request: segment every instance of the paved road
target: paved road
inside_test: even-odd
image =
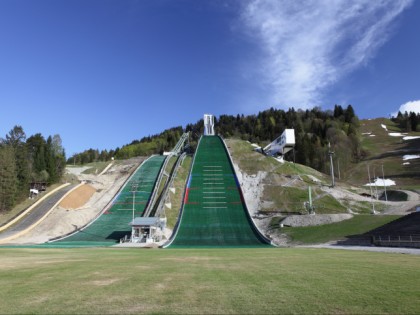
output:
[[[410,248],[390,247],[386,247],[364,246],[346,246],[336,245],[324,244],[321,244],[317,245],[312,245],[298,246],[296,247],[317,248],[339,249],[346,250],[353,250],[364,251],[381,252],[394,253],[407,254],[420,255],[420,249],[414,248]]]
[[[42,202],[31,211],[22,219],[2,233],[0,233],[0,240],[7,238],[20,232],[26,229],[34,224],[40,220],[60,199],[69,191],[77,185],[69,185],[60,190]]]

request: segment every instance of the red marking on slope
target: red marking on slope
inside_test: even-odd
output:
[[[187,188],[186,191],[184,199],[184,204],[186,204],[188,202],[189,188]]]

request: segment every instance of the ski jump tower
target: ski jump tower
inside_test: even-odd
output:
[[[204,114],[204,135],[215,135],[214,126],[214,116],[210,114]]]

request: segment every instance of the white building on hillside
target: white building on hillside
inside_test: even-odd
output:
[[[279,155],[283,155],[294,148],[295,144],[295,136],[294,129],[285,129],[281,136],[280,136],[264,148],[263,151],[266,155],[272,156]]]

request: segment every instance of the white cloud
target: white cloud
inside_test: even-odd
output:
[[[277,105],[292,106],[303,108],[321,104],[323,95],[328,87],[335,83],[342,77],[351,71],[365,64],[389,38],[393,23],[400,13],[412,4],[413,0],[385,0],[381,1],[361,0],[300,0],[250,0],[243,9],[242,16],[248,34],[262,44],[264,55],[262,59],[262,73],[265,85],[269,87],[271,95],[270,102]]]
[[[414,101],[410,101],[401,105],[399,109],[400,112],[404,114],[407,110],[408,113],[413,112],[420,114],[420,100],[416,100]],[[391,114],[391,115],[395,117],[398,115],[398,111]]]

